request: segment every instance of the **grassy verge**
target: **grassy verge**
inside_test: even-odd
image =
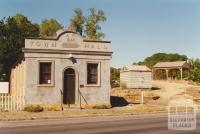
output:
[[[78,117],[93,116],[97,116],[108,115],[106,116],[113,115],[119,116],[122,115],[130,115],[145,114],[149,113],[166,112],[166,107],[163,105],[135,105],[133,106],[129,106],[120,108],[102,109],[85,109],[81,110],[77,109],[71,109],[63,111],[46,111],[38,113],[27,112],[23,111],[13,112],[0,112],[0,121],[20,120],[26,120],[45,119],[59,119],[73,117]]]

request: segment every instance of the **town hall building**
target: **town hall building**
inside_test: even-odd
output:
[[[56,37],[49,38],[29,38],[25,39],[25,47],[23,50],[24,55],[24,59],[14,66],[11,71],[10,84],[10,94],[14,96],[24,96],[24,104],[56,104],[60,103],[67,104],[79,104],[82,98],[82,103],[93,104],[103,104],[110,105],[110,62],[112,54],[110,46],[111,42],[109,41],[99,41],[89,40],[84,38],[79,34],[73,31],[58,31]]]

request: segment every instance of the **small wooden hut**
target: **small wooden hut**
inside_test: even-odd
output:
[[[120,71],[120,83],[121,87],[128,88],[136,88],[143,89],[152,88],[152,75],[151,71],[147,66],[139,65],[126,65],[128,66],[124,66]]]

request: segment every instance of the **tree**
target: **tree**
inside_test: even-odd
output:
[[[187,56],[174,53],[168,53],[170,54],[164,53],[155,53],[157,54],[153,54],[152,56],[145,58],[146,59],[142,62],[139,63],[142,64],[142,63],[146,65],[151,68],[157,63],[160,62],[165,62],[180,61],[185,61],[187,60]]]
[[[193,81],[198,82],[200,83],[200,59],[196,58],[198,59],[191,59],[187,60],[190,62],[188,62],[190,66],[190,68],[189,79]]]
[[[89,11],[89,16],[85,17],[84,16],[81,9],[79,8],[78,8],[74,10],[75,15],[73,17],[70,21],[70,27],[72,27],[78,32],[83,36],[83,31],[88,39],[95,40],[102,40],[103,37],[104,39],[105,34],[99,30],[101,30],[99,23],[106,21],[106,18],[104,14],[103,10],[98,10],[97,12],[94,8],[90,8]]]
[[[40,36],[45,37],[49,36],[53,36],[53,33],[54,35],[56,31],[64,27],[62,27],[62,26],[57,20],[53,19],[46,19],[44,20],[43,20],[40,26]]]
[[[164,62],[181,61],[187,61],[187,59],[188,59],[186,55],[182,55],[174,53],[156,53],[151,56],[144,59],[144,61],[141,61],[136,64],[141,65],[145,65],[149,67],[150,68],[152,68],[156,63],[160,62]],[[161,70],[156,70],[158,71],[154,72],[154,78],[159,79],[166,79],[166,76],[165,71]],[[169,77],[173,77],[180,78],[180,73],[176,70],[170,70],[169,73]],[[187,71],[183,72],[185,74],[188,74],[185,72]],[[184,77],[188,77],[185,75],[184,75]]]
[[[76,32],[80,33],[80,35],[83,35],[83,31],[85,20],[86,20],[84,16],[83,15],[82,10],[79,8],[78,8],[74,10],[75,15],[73,17],[70,21],[72,23],[70,25],[74,27],[76,30]]]
[[[9,80],[10,72],[11,68],[13,65],[13,64],[22,59],[23,56],[22,49],[24,46],[26,37],[38,37],[39,35],[39,29],[38,25],[33,23],[27,19],[24,15],[18,14],[16,16],[5,18],[0,21],[0,77],[2,77],[2,74],[6,74],[6,76],[4,80]]]
[[[90,11],[90,13],[88,17],[87,16],[86,25],[86,34],[89,39],[96,40],[101,40],[105,35],[104,33],[100,31],[101,29],[101,28],[99,24],[101,22],[107,21],[106,20],[106,18],[103,11],[101,10],[96,11],[94,8],[91,8]]]
[[[120,69],[119,69],[112,67],[110,69],[110,78],[111,86],[112,88],[117,87],[121,86],[120,85],[119,83],[120,77]]]
[[[111,76],[111,81],[114,80],[119,80],[120,76],[120,70],[113,67],[110,68]]]

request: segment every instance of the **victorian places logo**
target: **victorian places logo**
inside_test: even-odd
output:
[[[185,99],[182,98],[178,99],[174,99],[169,102],[168,105],[167,110],[168,108],[168,129],[175,130],[192,130],[196,129],[196,115],[197,107],[195,103],[194,103],[192,99]]]

